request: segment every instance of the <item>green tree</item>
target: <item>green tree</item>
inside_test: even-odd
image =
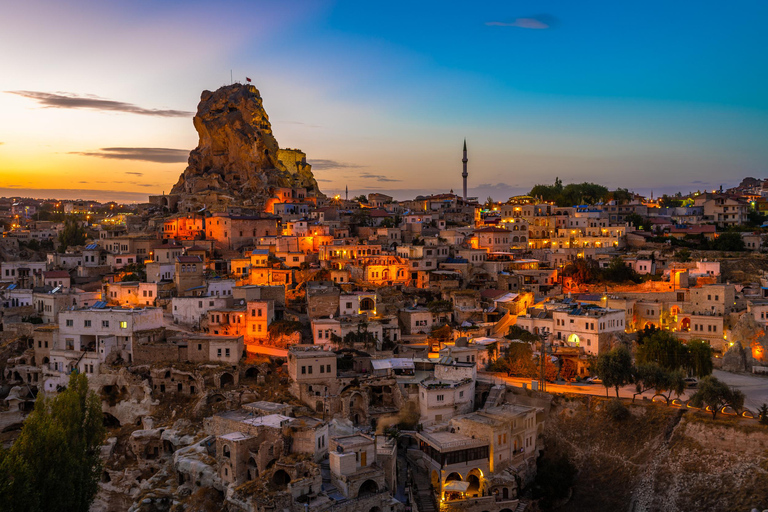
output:
[[[697,407],[704,407],[709,406],[714,420],[717,414],[722,408],[727,406],[732,408],[737,411],[743,407],[744,397],[743,393],[739,390],[730,388],[727,384],[710,375],[705,377],[699,381],[697,392],[691,398],[690,402]]]
[[[63,230],[60,233],[58,237],[59,245],[58,252],[63,253],[66,251],[67,247],[72,246],[84,245],[87,238],[85,230],[76,219],[69,217],[65,222]]]
[[[745,243],[740,233],[733,231],[735,232],[725,232],[720,234],[715,240],[713,246],[713,250],[726,251],[745,251]]]
[[[610,351],[602,354],[598,357],[596,365],[596,371],[598,376],[603,382],[603,384],[606,388],[606,395],[608,395],[608,389],[611,387],[615,388],[616,396],[619,397],[619,388],[625,385],[632,383],[633,377],[632,357],[626,347],[622,346],[618,346]]]
[[[604,279],[615,283],[632,282],[639,282],[641,279],[635,270],[625,264],[619,256],[612,258],[608,266],[602,270],[602,275]]]
[[[684,373],[680,370],[676,370],[664,373],[663,378],[656,383],[655,392],[660,395],[665,397],[667,405],[669,405],[673,392],[676,396],[680,396],[685,390],[686,386]]]
[[[638,214],[633,212],[634,213],[629,214],[624,218],[625,222],[630,223],[637,230],[641,230],[646,222],[644,218]]]
[[[709,343],[704,340],[699,339],[691,340],[687,343],[688,353],[688,358],[686,367],[692,375],[701,378],[711,374],[713,370],[713,351]]]
[[[600,272],[597,262],[591,259],[581,258],[577,258],[566,265],[563,269],[563,276],[571,279],[578,284],[587,284],[597,282],[599,279]]]
[[[356,201],[360,203],[367,204],[368,202],[368,200],[366,196],[361,194],[361,195],[358,196],[353,198],[353,201]]]
[[[759,411],[759,415],[758,417],[761,425],[768,425],[768,404],[763,403]]]
[[[645,334],[638,336],[638,345],[636,356],[638,364],[651,363],[655,363],[665,370],[670,371],[676,370],[687,366],[689,362],[689,354],[687,346],[678,338],[669,331],[664,330],[648,329]]]
[[[617,204],[624,204],[629,202],[633,199],[633,194],[629,192],[627,188],[619,188],[609,193],[609,199],[617,202]]]
[[[535,342],[539,341],[539,337],[522,328],[517,325],[512,325],[509,329],[507,335],[504,337],[511,340],[520,340],[526,342]]]
[[[88,388],[87,376],[73,372],[67,388],[57,396],[49,397],[39,394],[33,411],[25,421],[20,435],[9,450],[0,454],[0,502],[5,510],[12,512],[87,512],[96,493],[101,472],[100,448],[105,436],[100,398]]]
[[[636,391],[633,395],[632,401],[634,401],[637,396],[649,390],[655,389],[667,378],[667,374],[657,363],[647,363],[645,364],[640,364],[633,368],[633,378],[636,387]]]
[[[676,252],[674,257],[676,261],[681,262],[687,262],[691,261],[691,251],[687,248],[683,247]]]

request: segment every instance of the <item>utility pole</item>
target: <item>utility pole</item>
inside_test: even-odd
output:
[[[540,374],[539,391],[546,392],[546,385],[545,374],[547,351],[546,346],[547,334],[542,334],[541,337],[540,362]]]

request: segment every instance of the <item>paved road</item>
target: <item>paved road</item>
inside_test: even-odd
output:
[[[755,413],[763,403],[768,403],[768,377],[746,374],[736,374],[719,370],[713,372],[715,377],[731,386],[741,390],[745,395],[745,407]],[[557,384],[547,383],[546,391],[554,393],[567,393],[586,394],[600,396],[605,396],[606,390],[604,386],[593,384]],[[486,373],[478,373],[478,381],[499,384],[503,381],[512,386],[521,387],[525,384],[531,388],[531,379],[501,376],[500,374]],[[622,398],[632,398],[635,391],[634,386],[625,386],[618,391]],[[696,390],[688,388],[681,398],[688,399]],[[646,397],[650,399],[656,394],[652,391],[648,391],[637,397]],[[615,389],[609,389],[609,396],[615,396]]]
[[[751,411],[757,412],[761,405],[768,402],[768,377],[749,374],[737,374],[719,370],[715,370],[713,374],[716,378],[726,383],[731,386],[741,390],[745,395],[745,407]]]
[[[272,356],[287,358],[288,350],[272,347],[256,345],[250,344],[252,345],[247,345],[247,351],[251,353],[255,353]]]
[[[599,396],[606,396],[606,389],[603,385],[593,384],[558,384],[546,383],[546,391],[553,393],[566,393],[585,394]],[[500,384],[502,381],[511,386],[521,387],[525,384],[529,389],[531,386],[531,379],[512,377],[503,377],[499,374],[487,373],[478,373],[478,381]],[[633,386],[625,386],[619,389],[619,395],[623,398],[632,398],[635,392],[635,387]],[[651,390],[639,395],[637,399],[644,397],[651,399],[655,393]],[[609,397],[615,397],[615,390],[611,387],[608,391]],[[689,395],[689,390],[682,396],[686,399]]]

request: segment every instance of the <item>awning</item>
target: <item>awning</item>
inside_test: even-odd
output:
[[[444,491],[449,492],[465,492],[468,490],[470,483],[466,481],[453,480],[448,482],[444,485]]]

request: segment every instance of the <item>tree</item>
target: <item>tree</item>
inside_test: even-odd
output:
[[[644,335],[638,335],[638,346],[636,356],[638,364],[649,363],[655,363],[665,370],[671,371],[687,366],[689,362],[689,355],[687,346],[678,338],[669,331],[653,329],[648,329]]]
[[[764,403],[761,407],[759,411],[759,418],[760,424],[764,425],[768,425],[768,404]]]
[[[608,395],[608,388],[615,387],[616,396],[619,397],[619,388],[632,382],[633,377],[632,358],[626,347],[622,346],[618,346],[610,351],[602,354],[598,357],[596,365],[596,371],[598,376],[603,382],[603,384],[606,388],[606,395]]]
[[[511,340],[520,340],[526,342],[535,342],[539,341],[539,337],[522,328],[517,325],[512,325],[509,329],[507,335],[504,337]]]
[[[657,363],[638,364],[633,370],[633,377],[636,387],[636,391],[633,395],[632,401],[634,402],[636,396],[652,389],[656,389],[667,377],[666,373]]]
[[[563,276],[570,278],[577,284],[586,284],[595,282],[598,280],[599,270],[597,262],[591,259],[578,258],[578,259],[572,261],[563,268]]]
[[[725,232],[720,234],[715,240],[713,246],[713,250],[726,251],[745,251],[745,243],[739,232]]]
[[[624,220],[628,223],[635,227],[635,229],[640,230],[642,229],[645,222],[644,218],[638,214],[633,212],[625,216]]]
[[[687,262],[691,261],[691,251],[687,248],[681,248],[676,252],[674,257],[676,261],[681,262]]]
[[[69,246],[76,246],[85,244],[86,240],[86,233],[84,228],[80,225],[76,219],[72,218],[68,218],[65,222],[64,228],[60,233],[58,237],[59,245],[58,252],[64,253]]]
[[[691,398],[691,404],[697,407],[710,406],[713,418],[716,419],[716,415],[722,408],[727,406],[732,408],[737,411],[743,407],[744,395],[740,390],[732,389],[725,383],[712,376],[707,376],[699,381],[697,392]]]
[[[633,199],[633,194],[629,192],[627,188],[619,188],[609,193],[609,199],[616,201],[617,204],[624,204],[629,202]]]
[[[353,201],[356,201],[360,203],[367,204],[368,202],[368,200],[366,196],[361,194],[361,195],[358,196],[353,198]]]
[[[100,448],[105,436],[100,398],[93,392],[88,390],[88,381],[86,376],[73,371],[66,389],[57,396],[49,397],[39,394],[34,410],[25,421],[20,435],[9,450],[0,454],[0,502],[5,510],[13,512],[71,512],[87,512],[96,493],[101,472]]]
[[[675,370],[671,372],[665,372],[662,379],[661,379],[656,383],[655,392],[665,398],[667,405],[669,405],[673,392],[676,396],[680,396],[685,391],[686,385],[683,372],[679,370]]]
[[[703,340],[698,339],[687,342],[688,354],[688,358],[686,366],[691,374],[699,378],[702,378],[712,373],[713,369],[713,351],[709,343]]]
[[[617,283],[621,283],[630,281],[633,282],[640,282],[640,277],[635,270],[625,264],[623,260],[619,257],[615,257],[610,260],[609,266],[602,271],[602,275],[605,280]]]

